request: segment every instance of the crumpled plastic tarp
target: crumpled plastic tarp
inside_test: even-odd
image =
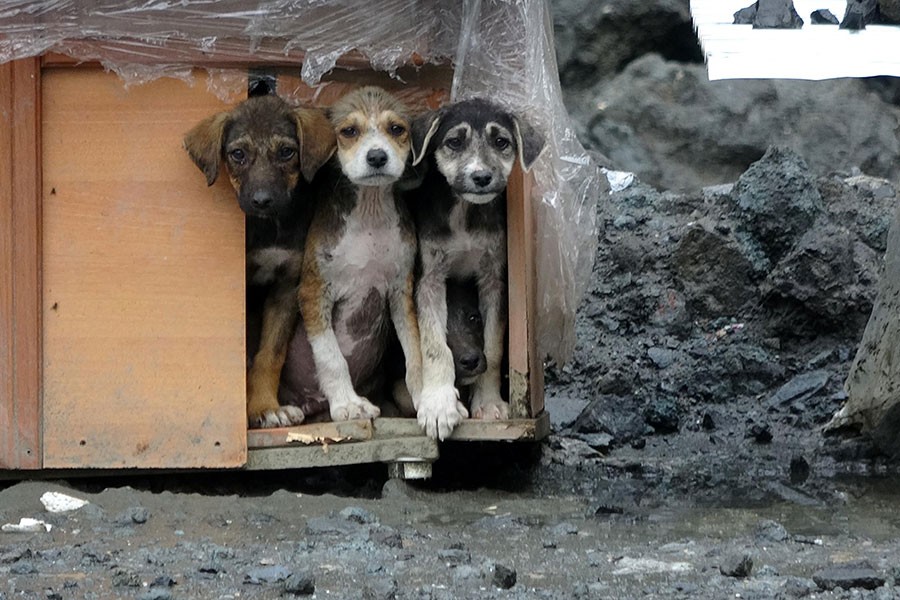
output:
[[[223,66],[234,65],[249,54],[283,64],[286,57],[303,52],[301,75],[304,82],[315,87],[345,53],[356,52],[365,57],[374,69],[393,73],[408,63],[453,61],[452,101],[483,95],[505,105],[532,122],[547,137],[548,147],[533,169],[535,180],[532,202],[536,213],[537,309],[538,352],[562,364],[573,352],[575,310],[589,279],[597,242],[595,208],[605,182],[596,163],[579,143],[562,101],[553,41],[553,25],[547,0],[465,0],[456,3],[437,0],[169,0],[0,0],[0,63],[55,51],[83,61],[98,61],[130,85],[170,76],[188,79],[198,50]],[[246,86],[246,78],[227,76],[227,71],[219,71],[215,80],[221,85]]]

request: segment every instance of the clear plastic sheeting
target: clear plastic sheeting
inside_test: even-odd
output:
[[[83,61],[98,61],[131,85],[162,77],[188,78],[200,52],[215,82],[215,93],[230,98],[244,86],[246,80],[230,75],[228,69],[240,66],[250,54],[258,62],[285,65],[302,61],[301,78],[312,87],[346,55],[354,53],[377,70],[393,74],[408,63],[454,61],[452,101],[479,96],[496,100],[532,122],[547,138],[547,148],[533,168],[538,301],[537,332],[539,353],[564,364],[574,351],[574,313],[589,279],[596,247],[595,205],[606,185],[598,166],[579,143],[562,101],[554,48],[552,21],[546,0],[466,0],[457,3],[438,0],[375,0],[363,3],[352,0],[164,0],[128,1],[46,0],[42,1],[0,0],[0,62],[55,52]]]

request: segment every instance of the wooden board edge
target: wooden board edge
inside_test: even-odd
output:
[[[249,449],[246,470],[276,470],[340,466],[373,463],[388,463],[402,461],[432,462],[439,457],[438,443],[426,436],[386,439],[377,439],[352,443],[324,446],[285,447]]]
[[[40,60],[34,57],[0,65],[0,110],[9,117],[0,121],[0,140],[8,148],[0,174],[0,231],[4,240],[0,245],[0,347],[0,417],[0,428],[6,428],[0,448],[0,467],[23,469],[39,469],[42,465],[41,438],[41,216],[41,119]]]

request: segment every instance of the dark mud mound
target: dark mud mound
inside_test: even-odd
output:
[[[817,178],[801,155],[786,147],[771,147],[734,182],[686,194],[663,192],[640,182],[613,194],[599,205],[600,243],[589,293],[578,314],[576,357],[569,366],[548,369],[548,405],[560,435],[548,447],[544,464],[601,465],[612,477],[640,475],[644,487],[675,486],[688,495],[718,494],[727,488],[735,497],[764,499],[773,493],[768,484],[781,480],[816,495],[815,480],[839,473],[886,469],[864,441],[823,438],[821,427],[845,400],[843,384],[872,307],[897,191],[887,180],[844,172]]]

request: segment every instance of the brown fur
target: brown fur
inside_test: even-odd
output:
[[[296,324],[298,310],[296,294],[302,263],[303,249],[312,201],[303,195],[318,170],[334,153],[336,143],[331,124],[322,110],[293,107],[273,95],[248,99],[233,109],[209,116],[187,133],[184,143],[187,152],[204,174],[209,186],[214,183],[224,165],[241,207],[248,216],[248,284],[269,284],[262,309],[260,341],[247,377],[247,409],[249,425],[263,427],[296,424],[303,421],[303,412],[291,407],[281,407],[278,402],[279,381],[291,334]]]

